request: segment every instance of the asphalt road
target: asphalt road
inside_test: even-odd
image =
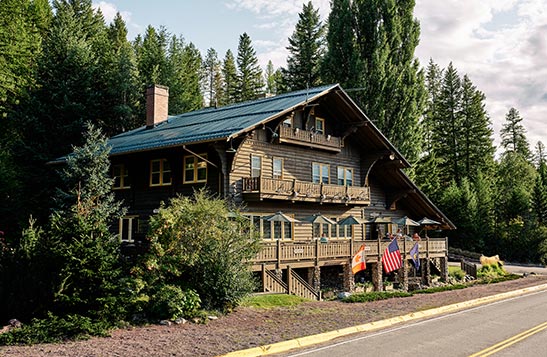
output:
[[[331,341],[328,345],[286,354],[284,356],[342,357],[363,356],[395,356],[399,357],[410,356],[487,356],[493,353],[496,356],[547,356],[547,291],[541,291],[509,299],[430,319],[398,326],[393,328],[371,333],[355,335],[348,339]]]

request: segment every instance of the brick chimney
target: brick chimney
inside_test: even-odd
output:
[[[168,115],[168,105],[169,91],[168,87],[163,86],[159,85],[153,85],[148,87],[146,93],[146,124],[147,128],[152,128],[157,124],[166,120]]]

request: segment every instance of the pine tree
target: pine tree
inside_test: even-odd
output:
[[[284,80],[289,90],[296,90],[305,88],[318,86],[321,82],[320,77],[320,65],[324,51],[324,26],[320,18],[318,9],[314,9],[311,0],[308,4],[304,4],[302,11],[299,15],[299,21],[297,22],[295,30],[289,40],[289,45],[287,48],[289,55],[287,59],[287,69],[284,73]]]
[[[138,68],[142,91],[144,93],[145,88],[153,84],[163,84],[167,83],[167,75],[165,72],[168,67],[167,64],[168,39],[169,35],[163,26],[158,32],[153,26],[148,26],[145,31],[144,38],[137,37],[134,44],[137,57]]]
[[[239,39],[237,59],[237,74],[236,95],[236,99],[238,102],[257,99],[263,95],[263,90],[264,84],[262,76],[262,71],[258,63],[255,51],[252,46],[251,40],[247,33],[243,33]]]
[[[220,63],[217,52],[213,48],[209,48],[207,52],[206,56],[203,62],[203,86],[206,99],[209,107],[216,106],[219,102],[219,98],[221,95],[221,84]]]
[[[518,153],[527,159],[530,157],[530,151],[528,142],[526,138],[526,131],[524,127],[521,123],[523,119],[515,108],[511,108],[505,117],[506,123],[502,127],[500,134],[502,138],[501,145],[505,150],[506,152],[510,151]]]
[[[169,111],[173,113],[182,113],[202,108],[203,104],[203,97],[200,86],[202,60],[199,51],[192,43],[185,44],[182,38],[178,38],[174,35],[171,39],[168,52],[167,67],[165,71],[166,77],[164,82],[169,88]]]
[[[442,182],[447,183],[454,179],[457,183],[461,181],[463,169],[461,159],[459,155],[461,151],[462,126],[461,105],[461,84],[460,79],[454,67],[450,63],[444,74],[441,89],[436,107],[436,112],[438,116],[435,119],[432,129],[432,137],[436,145],[437,156],[442,159],[439,167],[441,180]]]
[[[266,90],[265,90],[267,95],[273,95],[277,94],[277,87],[276,72],[274,68],[273,64],[271,60],[269,60],[266,68],[265,75]]]
[[[357,48],[353,25],[354,21],[352,13],[351,4],[351,0],[333,0],[331,3],[331,9],[328,20],[328,29],[326,37],[327,49],[323,59],[322,68],[322,76],[323,82],[332,83],[338,83],[347,90],[359,87],[360,83],[359,75],[362,70],[362,63]]]
[[[355,16],[355,24],[356,42],[364,69],[359,76],[361,86],[365,90],[355,93],[354,98],[383,133],[410,162],[415,162],[422,149],[423,137],[418,122],[425,108],[426,95],[423,75],[418,62],[414,57],[414,52],[419,40],[419,23],[413,16],[414,0],[357,0],[352,3]]]
[[[467,176],[473,181],[480,171],[488,174],[492,173],[494,160],[493,132],[489,118],[486,112],[484,103],[485,97],[483,93],[476,89],[467,75],[464,75],[462,86],[461,108],[462,126],[462,139],[461,151],[458,155],[462,160],[462,175]]]
[[[544,144],[540,141],[538,141],[535,147],[535,162],[538,168],[539,167],[540,167],[542,163],[546,163],[547,161],[547,153],[546,153]]]
[[[222,103],[225,105],[236,103],[237,99],[237,71],[236,66],[235,59],[231,50],[227,50],[223,61],[222,68],[222,72],[224,80]]]

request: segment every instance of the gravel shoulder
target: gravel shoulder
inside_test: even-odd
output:
[[[260,309],[241,307],[230,314],[211,321],[203,326],[191,323],[167,326],[153,325],[117,330],[108,338],[94,338],[84,341],[28,346],[16,346],[0,347],[0,356],[200,356],[215,356],[229,352],[273,343],[362,324],[387,318],[523,288],[547,283],[547,275],[531,275],[525,278],[494,284],[476,285],[465,289],[428,294],[421,294],[406,298],[396,298],[374,302],[350,304],[337,301],[308,302],[292,308]]]

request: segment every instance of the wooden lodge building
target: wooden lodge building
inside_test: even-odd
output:
[[[253,270],[261,276],[264,291],[287,292],[313,298],[320,298],[320,288],[331,287],[352,291],[354,279],[351,268],[351,258],[364,242],[367,262],[366,278],[372,280],[376,289],[381,290],[383,279],[381,256],[390,241],[379,239],[398,228],[393,221],[406,215],[416,221],[424,217],[440,222],[436,229],[455,229],[454,225],[415,185],[402,170],[410,165],[350,98],[339,85],[329,85],[217,108],[209,108],[173,116],[167,114],[168,89],[160,86],[150,87],[147,92],[147,118],[144,126],[110,138],[112,169],[117,197],[129,206],[128,214],[119,222],[119,234],[127,245],[137,244],[146,234],[148,219],[162,202],[177,194],[191,195],[195,189],[205,186],[211,191],[246,207],[246,214],[263,239],[263,247],[253,262]],[[404,264],[395,277],[406,289],[410,275],[428,284],[432,269],[438,269],[441,276],[447,277],[447,240],[429,238],[420,240],[421,270],[414,272],[409,253],[414,243],[401,240],[399,244]],[[330,224],[325,218],[338,222],[350,215],[366,223],[349,225]],[[425,227],[402,227],[417,232]],[[314,223],[308,218],[315,215],[320,219]]]

